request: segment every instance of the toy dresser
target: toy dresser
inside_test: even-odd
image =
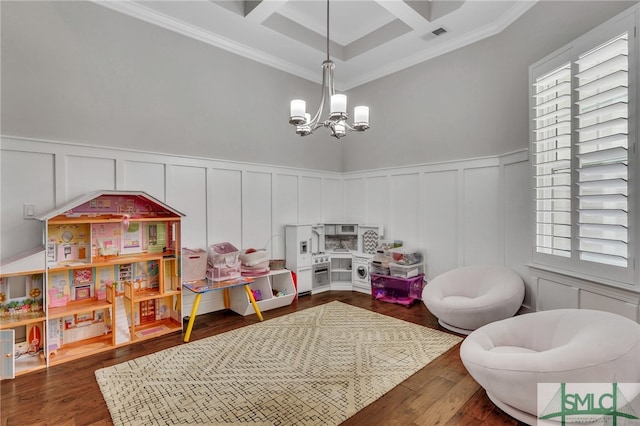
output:
[[[424,274],[420,274],[414,277],[406,278],[386,275],[382,275],[371,273],[371,294],[374,299],[390,303],[397,303],[408,307],[415,301],[421,299]]]

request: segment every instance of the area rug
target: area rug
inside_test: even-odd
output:
[[[96,371],[95,375],[115,425],[189,425],[193,424],[274,425],[337,425],[377,399],[460,341],[459,337],[335,301],[175,347]]]

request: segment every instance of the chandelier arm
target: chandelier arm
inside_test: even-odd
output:
[[[328,71],[328,89],[329,95],[330,97],[334,95],[335,94],[334,83],[334,66],[331,66]]]
[[[352,132],[361,132],[366,130],[369,129],[369,126],[365,124],[361,125],[350,125],[348,122],[344,121],[344,124],[347,129],[348,130]]]
[[[323,72],[321,92],[321,98],[319,107],[316,113],[311,120],[311,123],[317,128],[321,126],[320,122],[320,118],[323,113],[327,98],[327,91],[331,94],[328,88],[332,88],[332,81],[331,76],[333,72],[333,63],[330,61],[326,61],[322,64]]]

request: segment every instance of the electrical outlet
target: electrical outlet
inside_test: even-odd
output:
[[[23,218],[26,219],[35,219],[36,214],[35,212],[36,208],[36,204],[23,204]]]

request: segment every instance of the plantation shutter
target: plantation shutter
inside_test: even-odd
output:
[[[571,64],[567,63],[536,79],[534,84],[533,127],[533,143],[535,175],[536,211],[536,252],[567,257],[571,257],[571,74]]]
[[[628,34],[626,33],[604,44],[581,55],[576,62],[578,69],[576,76],[577,110],[576,125],[578,203],[578,249],[581,260],[616,266],[626,267],[628,262],[628,119],[629,115],[628,100],[629,86]]]

